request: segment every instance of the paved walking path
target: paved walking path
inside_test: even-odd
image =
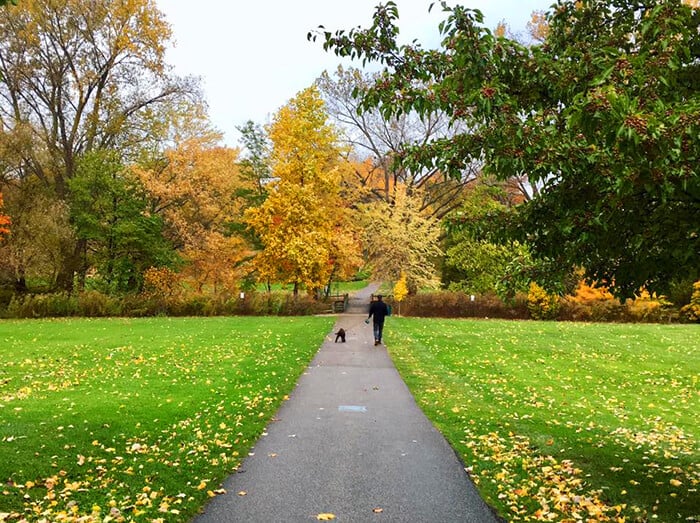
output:
[[[339,316],[335,329],[342,327],[347,331],[347,343],[335,343],[331,333],[264,435],[236,473],[223,484],[227,494],[213,498],[195,523],[260,522],[293,522],[316,521],[318,513],[334,514],[336,522],[402,522],[406,523],[437,522],[494,523],[498,521],[479,496],[452,449],[418,408],[383,346],[374,347],[371,325],[365,325],[370,294],[378,287],[371,286],[353,295],[347,312]],[[387,318],[385,330],[391,331],[391,318]]]

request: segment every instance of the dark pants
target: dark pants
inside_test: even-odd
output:
[[[374,337],[375,341],[381,342],[382,338],[383,329],[384,323],[384,321],[374,321],[373,324]]]

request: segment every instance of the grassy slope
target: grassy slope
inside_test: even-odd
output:
[[[425,320],[393,318],[387,328],[387,340],[396,364],[420,405],[462,456],[484,496],[510,521],[545,520],[576,520],[580,515],[598,520],[621,517],[629,521],[644,521],[656,514],[659,521],[697,521],[700,514],[698,432],[700,354],[698,326],[629,325],[453,320]]]
[[[145,520],[188,521],[229,472],[234,469],[267,424],[331,328],[334,317],[276,318],[211,318],[0,321],[0,480],[5,486],[0,493],[0,513],[33,511],[29,519],[92,516],[96,521],[107,517]]]

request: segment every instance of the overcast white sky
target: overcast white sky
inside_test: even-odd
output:
[[[320,42],[307,42],[307,33],[321,25],[332,31],[370,25],[374,8],[381,0],[155,0],[158,6],[172,26],[175,45],[169,50],[167,59],[179,75],[201,76],[212,121],[224,133],[226,145],[237,146],[239,135],[235,128],[250,120],[263,124],[268,122],[276,111],[299,92],[312,84],[324,70],[334,71],[340,61],[333,53],[324,51]],[[430,14],[428,9],[433,0],[394,0],[398,7],[401,38],[405,43],[417,38],[425,47],[439,43],[437,25],[445,18],[438,1]],[[523,32],[533,10],[547,10],[554,0],[463,0],[455,2],[484,12],[486,26],[493,28],[503,19],[513,30]]]

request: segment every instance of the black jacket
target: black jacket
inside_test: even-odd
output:
[[[382,301],[375,301],[370,304],[369,313],[369,318],[374,317],[374,322],[380,323],[384,322],[385,317],[389,315],[389,311],[388,307],[386,303]]]

